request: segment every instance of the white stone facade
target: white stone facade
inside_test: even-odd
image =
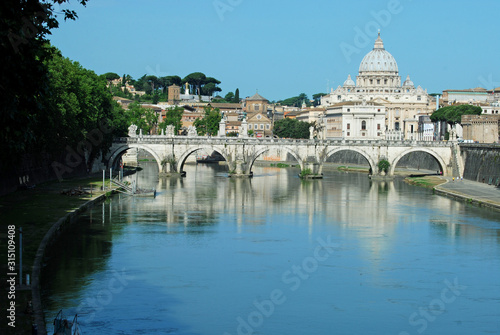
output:
[[[334,91],[333,87],[330,93],[321,98],[321,105],[326,108],[344,102],[366,101],[385,106],[384,131],[402,131],[405,139],[417,139],[418,117],[422,115],[430,115],[434,109],[430,105],[432,99],[422,87],[416,87],[409,77],[401,84],[397,63],[393,56],[385,50],[383,42],[379,34],[373,49],[363,59],[360,65],[356,83],[349,76],[342,86],[338,86]]]
[[[350,101],[341,103],[327,107],[324,118],[326,135],[327,139],[341,138],[348,139],[383,139],[385,130],[385,106],[373,103],[367,103],[366,101],[356,102]]]

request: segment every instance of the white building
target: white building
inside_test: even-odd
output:
[[[386,110],[383,105],[375,103],[368,103],[365,101],[350,101],[343,102],[333,105],[327,107],[324,119],[324,129],[326,138],[364,139],[384,139],[384,127]]]
[[[379,33],[373,48],[362,60],[359,67],[359,73],[356,79],[356,83],[352,80],[350,74],[342,86],[338,86],[334,91],[333,87],[331,92],[321,98],[321,105],[326,107],[349,101],[366,101],[372,104],[383,105],[385,110],[384,130],[393,133],[401,131],[403,139],[417,139],[418,117],[422,115],[430,115],[434,109],[430,105],[432,99],[422,87],[416,87],[408,75],[402,85],[399,73],[397,63],[394,58],[385,48]]]

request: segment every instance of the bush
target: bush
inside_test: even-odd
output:
[[[379,171],[384,171],[386,173],[388,172],[390,165],[390,164],[387,160],[383,159],[379,161],[377,166],[378,166]]]

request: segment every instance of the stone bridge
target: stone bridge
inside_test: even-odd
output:
[[[457,156],[457,145],[451,142],[364,140],[307,140],[259,138],[205,137],[198,137],[154,135],[141,136],[135,137],[116,138],[104,160],[107,168],[115,167],[119,159],[126,151],[132,148],[142,149],[148,152],[155,158],[161,175],[185,174],[183,168],[187,158],[198,150],[203,150],[209,153],[215,151],[224,157],[227,163],[229,176],[252,176],[252,167],[257,158],[271,149],[277,149],[284,153],[288,153],[296,159],[302,171],[306,170],[310,173],[309,177],[321,178],[323,166],[329,157],[340,151],[346,150],[357,152],[366,159],[374,175],[385,174],[376,167],[381,159],[387,160],[390,164],[387,175],[392,176],[399,160],[406,155],[415,152],[424,152],[432,156],[438,163],[444,175],[460,175],[463,170],[463,164]]]

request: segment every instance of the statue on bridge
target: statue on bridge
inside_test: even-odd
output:
[[[174,125],[167,125],[166,128],[166,136],[169,137],[173,137],[175,134],[175,129]]]
[[[188,131],[187,136],[190,137],[194,137],[198,136],[196,127],[191,125],[191,126],[188,127]]]
[[[128,136],[131,137],[137,137],[137,129],[138,127],[134,124],[132,124],[132,125],[128,127]]]

